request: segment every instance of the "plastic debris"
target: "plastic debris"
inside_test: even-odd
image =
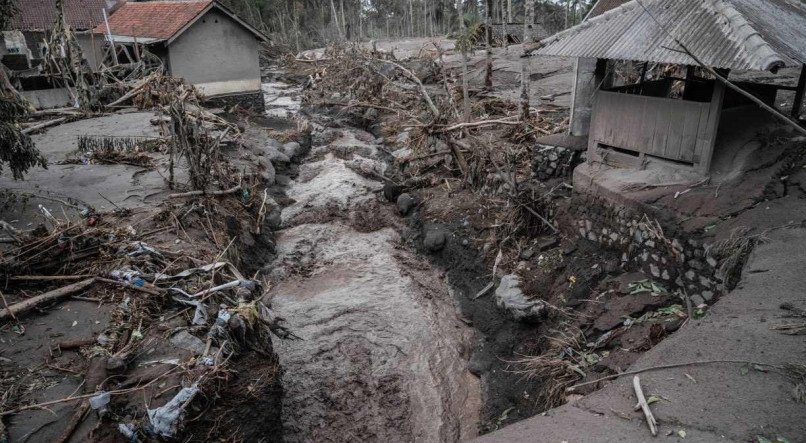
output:
[[[136,257],[144,255],[151,255],[162,258],[162,255],[159,251],[144,242],[138,241],[131,244],[135,249],[133,251],[126,254],[131,257]]]
[[[148,409],[147,413],[151,424],[150,429],[153,433],[163,437],[173,437],[177,432],[184,414],[184,408],[193,398],[199,391],[196,384],[189,387],[184,388],[176,394],[176,396],[163,406],[155,409]]]
[[[129,424],[119,423],[118,428],[119,432],[131,442],[138,442],[136,429],[133,424]]]
[[[208,320],[208,316],[207,309],[205,304],[199,301],[193,300],[185,300],[175,297],[174,296],[174,300],[182,304],[195,307],[195,311],[194,316],[192,323],[195,326],[199,326],[206,325]]]
[[[223,339],[227,339],[227,325],[231,317],[231,313],[222,305],[219,310],[215,322],[208,332],[208,337],[212,338]]]
[[[101,412],[105,411],[107,406],[111,400],[111,396],[109,392],[102,392],[97,395],[90,397],[89,402],[92,409]]]

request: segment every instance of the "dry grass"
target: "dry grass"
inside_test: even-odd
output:
[[[528,379],[540,382],[542,388],[535,399],[536,403],[541,410],[546,410],[563,404],[566,400],[566,389],[583,379],[585,375],[584,369],[588,364],[584,357],[586,342],[583,332],[574,326],[552,331],[549,336],[543,337],[548,343],[548,349],[539,355],[529,356],[523,356],[511,362],[515,367],[512,372],[522,375]]]

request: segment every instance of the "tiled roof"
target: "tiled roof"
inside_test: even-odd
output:
[[[643,61],[677,64],[696,64],[694,60],[679,48],[674,38],[679,40],[706,65],[719,68],[738,69],[771,70],[784,66],[794,66],[806,62],[806,6],[795,0],[633,0],[544,40],[544,46],[536,54]]]
[[[213,0],[202,0],[200,1],[163,1],[141,2],[130,2],[119,8],[109,19],[110,32],[114,35],[144,38],[169,39],[191,22],[213,2]],[[96,28],[97,32],[106,32],[105,25],[100,25]]]
[[[67,23],[75,30],[89,30],[103,22],[103,16],[102,9],[106,9],[108,13],[113,11],[123,0],[63,0],[63,6]],[[19,11],[12,21],[13,29],[28,31],[52,29],[56,19],[56,0],[17,0],[16,5]]]

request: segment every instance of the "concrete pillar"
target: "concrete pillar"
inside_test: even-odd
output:
[[[575,70],[576,76],[572,91],[571,102],[571,111],[569,129],[570,135],[577,136],[587,136],[589,132],[595,93],[605,80],[607,60],[600,60],[593,58],[577,58],[575,64]]]

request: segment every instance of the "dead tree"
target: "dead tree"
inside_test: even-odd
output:
[[[485,31],[486,45],[486,57],[485,84],[485,89],[489,91],[493,90],[492,74],[493,76],[492,47],[492,18],[493,0],[486,0],[485,5],[485,19],[486,27]]]
[[[459,40],[462,59],[462,81],[463,103],[463,122],[469,122],[471,114],[470,105],[468,85],[467,79],[468,73],[468,59],[467,52],[471,43],[472,37],[468,35],[464,20],[463,9],[463,1],[457,2],[460,36]]]
[[[526,51],[526,49],[532,41],[532,28],[534,20],[534,0],[525,0],[524,28],[524,32],[522,44],[524,51],[522,59],[521,90],[521,118],[526,125],[530,117],[530,104],[529,100],[530,92],[530,59]]]

